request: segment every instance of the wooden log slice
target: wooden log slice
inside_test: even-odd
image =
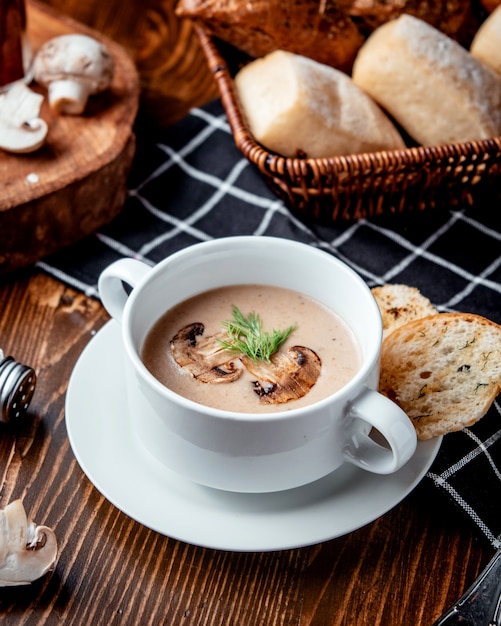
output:
[[[0,151],[0,275],[33,263],[41,258],[75,242],[107,223],[121,211],[126,195],[126,183],[135,149],[135,138],[132,128],[138,110],[139,94],[139,79],[135,64],[120,45],[71,19],[63,16],[46,6],[31,1],[27,3],[28,37],[34,52],[47,40],[66,33],[83,33],[99,39],[107,46],[115,61],[114,78],[110,89],[89,99],[85,112],[80,116],[59,115],[53,112],[44,99],[40,115],[48,124],[49,130],[45,144],[38,151],[28,154],[14,154]],[[46,91],[35,83],[29,87],[46,96]]]

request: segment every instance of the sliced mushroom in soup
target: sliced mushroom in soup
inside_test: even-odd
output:
[[[317,301],[296,291],[264,285],[234,285],[207,291],[175,305],[160,318],[150,330],[143,345],[142,358],[148,370],[161,382],[175,392],[195,402],[219,409],[247,413],[256,413],[285,411],[311,404],[329,396],[348,382],[358,370],[360,362],[359,348],[351,329],[336,313]],[[254,345],[255,335],[260,336],[262,345],[271,346],[272,353],[260,352],[260,345]]]

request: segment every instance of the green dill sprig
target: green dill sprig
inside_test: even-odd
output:
[[[232,308],[233,314],[233,319],[222,323],[228,335],[228,339],[220,339],[219,342],[222,348],[230,352],[239,353],[246,355],[254,362],[262,361],[269,362],[272,355],[277,352],[296,327],[294,325],[282,331],[274,329],[270,331],[265,331],[261,317],[256,312],[251,312],[245,317],[239,309],[234,304]]]

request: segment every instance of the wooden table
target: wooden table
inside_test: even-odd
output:
[[[37,388],[28,414],[20,424],[0,428],[0,508],[21,497],[28,514],[35,522],[54,527],[61,551],[55,573],[27,587],[0,588],[0,622],[4,625],[107,625],[308,626],[361,625],[408,626],[429,625],[466,589],[492,555],[492,550],[442,501],[434,502],[421,486],[382,518],[346,536],[307,548],[261,553],[227,552],[196,547],[162,536],[133,521],[102,497],[80,469],[70,446],[65,425],[65,396],[70,375],[82,350],[109,318],[100,303],[33,269],[0,281],[0,345],[6,353],[34,367],[38,374]]]

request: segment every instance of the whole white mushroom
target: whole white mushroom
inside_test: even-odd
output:
[[[50,107],[59,113],[74,115],[78,115],[84,112],[89,96],[105,90],[109,87],[112,81],[114,70],[114,63],[113,58],[105,45],[90,36],[78,34],[69,34],[56,37],[44,43],[35,57],[33,66],[34,80],[48,89],[48,99]]]

